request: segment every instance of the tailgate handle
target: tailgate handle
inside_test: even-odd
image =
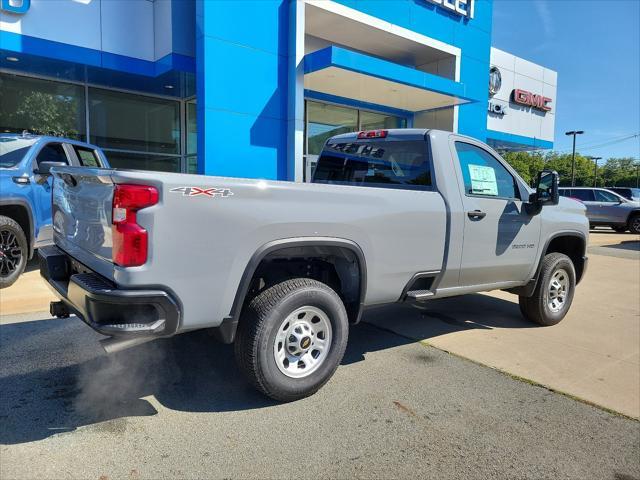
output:
[[[485,217],[486,215],[486,213],[480,210],[473,210],[475,211],[471,211],[467,212],[468,217],[471,219],[481,219]]]

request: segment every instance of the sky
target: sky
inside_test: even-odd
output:
[[[600,147],[600,145],[640,133],[640,0],[494,0],[492,45],[558,72],[558,84],[554,150],[571,153],[572,137],[564,135],[566,131],[584,130],[584,134],[577,137],[577,151],[586,155],[599,156],[605,159],[613,157],[640,157],[640,136],[622,142]]]

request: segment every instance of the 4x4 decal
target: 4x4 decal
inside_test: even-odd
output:
[[[226,188],[210,188],[188,187],[177,187],[170,190],[170,192],[175,193],[181,193],[185,196],[193,197],[195,196],[216,197],[220,197],[225,198],[229,196],[233,195],[233,193],[230,189]]]

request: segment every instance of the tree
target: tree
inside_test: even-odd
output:
[[[640,163],[636,159],[629,157],[623,158],[610,158],[599,170],[599,176],[600,178],[599,185],[606,186],[625,186],[636,187],[638,180],[638,170]]]
[[[572,154],[560,154],[553,152],[546,154],[546,161],[545,168],[556,170],[560,176],[560,184],[563,186],[571,186],[571,181],[572,159]],[[575,186],[592,186],[594,177],[594,162],[589,158],[576,153],[575,160]]]
[[[545,160],[542,154],[537,152],[507,152],[502,155],[507,161],[529,185],[532,185],[537,177],[538,172],[544,169]]]
[[[33,91],[11,101],[15,103],[15,108],[2,114],[7,116],[2,120],[2,127],[18,131],[27,130],[32,133],[77,138],[81,138],[78,126],[80,106],[78,99],[68,96],[39,91]],[[0,104],[7,100],[0,88]]]

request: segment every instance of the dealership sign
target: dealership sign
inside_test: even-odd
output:
[[[489,113],[491,113],[499,116],[503,116],[507,113],[506,112],[505,106],[499,103],[493,101],[489,101],[488,108]]]
[[[525,90],[518,89],[514,89],[512,93],[513,99],[514,102],[520,105],[527,106],[546,112],[551,110],[551,108],[548,104],[552,102],[552,98],[545,97],[542,95],[535,94]]]
[[[0,10],[10,13],[19,14],[23,14],[27,12],[30,8],[31,0],[0,0]]]
[[[474,18],[475,0],[426,0],[432,3],[438,5],[458,15],[472,19]]]

